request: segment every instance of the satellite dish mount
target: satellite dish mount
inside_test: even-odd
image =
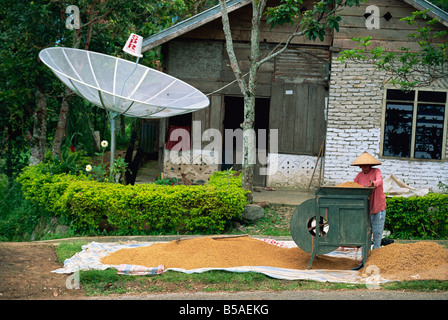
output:
[[[134,67],[127,77],[123,82],[119,95],[122,96],[126,83],[135,71],[138,65],[139,59],[144,56],[141,54],[143,38],[141,36],[131,33],[124,47],[123,46],[123,51],[127,53],[137,57]],[[115,158],[116,141],[115,126],[115,119],[118,113],[109,110],[109,111],[111,138],[110,166],[112,168]],[[132,105],[132,102],[131,104],[122,114],[126,113]],[[121,96],[118,101],[117,105],[121,105]],[[102,106],[107,110],[106,106]]]
[[[123,49],[126,53],[136,56],[138,60],[134,63],[127,60],[91,51],[64,47],[54,47],[41,50],[39,54],[39,59],[50,68],[53,73],[71,90],[84,99],[96,106],[107,110],[111,121],[111,150],[110,163],[112,167],[114,160],[116,143],[115,138],[115,116],[120,115],[149,119],[157,119],[190,113],[208,106],[210,101],[203,93],[183,81],[154,69],[138,64],[141,54],[142,38],[132,33],[127,43]]]

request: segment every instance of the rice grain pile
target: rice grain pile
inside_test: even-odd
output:
[[[345,182],[335,186],[338,187],[342,187],[359,188],[363,188],[363,186],[357,183],[352,181],[347,181],[349,182]]]
[[[425,241],[413,243],[403,244],[394,243],[377,249],[370,250],[366,266],[373,265],[378,266],[380,274],[385,275],[389,278],[402,279],[431,279],[448,280],[448,251],[435,242]]]
[[[215,239],[207,237],[178,241],[175,240],[167,243],[158,243],[147,246],[129,249],[121,249],[101,259],[101,263],[111,265],[130,264],[151,267],[155,267],[162,264],[166,268],[194,269],[199,268],[224,268],[244,266],[267,266],[303,270],[307,269],[310,254],[305,252],[298,247],[288,248],[281,247],[256,239],[248,237]],[[381,275],[388,279],[405,280],[425,279],[448,280],[448,252],[440,245],[434,242],[424,241],[414,243],[402,244],[395,243],[370,251],[366,266],[373,265],[377,266]],[[359,261],[346,258],[338,258],[321,255],[315,258],[311,269],[349,270],[359,265]],[[360,270],[361,275],[366,272],[365,268]]]
[[[162,264],[167,268],[193,269],[198,268],[223,268],[245,266],[266,266],[304,270],[308,265],[310,254],[305,252],[298,247],[290,248],[283,248],[254,238],[246,237],[223,239],[214,239],[207,237],[179,241],[178,244],[176,240],[166,243],[158,243],[143,247],[119,250],[101,259],[101,263],[110,265],[131,264],[152,267]],[[345,270],[350,269],[358,265],[355,261],[350,259],[321,256],[314,259],[312,269],[322,269]]]

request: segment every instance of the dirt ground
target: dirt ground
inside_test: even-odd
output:
[[[0,243],[0,300],[64,300],[68,299],[72,300],[88,298],[82,288],[76,290],[66,288],[66,281],[70,275],[52,273],[51,271],[59,268],[64,265],[59,262],[56,254],[55,245],[44,243],[34,243],[30,242],[16,243]],[[429,279],[448,280],[448,263],[442,266],[420,273],[419,279],[424,280]],[[406,279],[410,275],[404,274],[401,278]],[[415,278],[411,278],[408,280],[415,280]]]
[[[82,288],[78,290],[66,288],[67,275],[50,272],[63,266],[58,260],[56,254],[54,246],[46,244],[20,243],[0,243],[0,300],[11,300],[15,299],[26,300],[39,299],[43,300],[50,299],[73,299],[82,298],[85,296]]]

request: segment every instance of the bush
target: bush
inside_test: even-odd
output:
[[[448,237],[448,194],[431,193],[427,195],[419,197],[395,197],[387,198],[387,209],[385,229],[389,230],[394,238],[410,239],[415,238],[423,239],[436,238],[444,238]]]
[[[39,203],[47,210],[55,215],[63,215],[71,221],[71,226],[79,231],[90,229],[98,229],[101,221],[105,220],[113,227],[128,233],[144,230],[152,232],[193,232],[219,233],[223,231],[227,223],[234,218],[240,218],[246,204],[246,192],[241,189],[241,176],[234,177],[231,171],[225,174],[217,173],[210,178],[210,183],[203,186],[141,184],[136,186],[101,182],[95,181],[84,175],[73,175],[44,173],[39,166],[31,166],[24,169],[22,174],[17,179],[22,186],[22,191],[26,198]]]
[[[43,208],[24,198],[18,183],[14,181],[9,184],[5,176],[0,175],[0,241],[28,241],[32,240],[32,234],[36,227],[43,221],[47,221],[51,220],[52,215]]]

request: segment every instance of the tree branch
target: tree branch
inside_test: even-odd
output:
[[[112,7],[102,15],[97,17],[94,19],[81,25],[80,28],[86,27],[91,25],[102,19],[112,12],[113,11],[113,7]]]
[[[291,34],[290,34],[282,48],[279,50],[266,56],[265,58],[261,59],[258,63],[258,67],[262,65],[264,63],[276,57],[284,52],[289,46],[292,40],[296,37],[302,36],[306,34],[305,30],[299,31],[302,26],[302,22],[301,19],[298,20],[296,31]],[[321,13],[316,21],[319,23],[323,20],[327,19],[328,17],[336,14],[337,12],[342,10],[342,6],[340,5],[336,5],[331,11],[324,14],[324,12]],[[277,47],[278,47],[282,44],[280,43],[279,43]],[[308,10],[309,13],[312,10]]]
[[[293,39],[294,38],[298,36],[301,36],[305,33],[302,31],[298,32],[296,32],[290,35],[281,49],[267,56],[259,61],[258,62],[258,67],[262,65],[264,63],[276,57],[285,51],[288,47]]]

